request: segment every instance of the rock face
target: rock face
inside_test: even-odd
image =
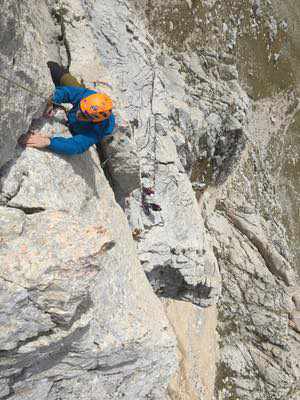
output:
[[[155,296],[139,264],[135,245],[124,214],[115,201],[111,190],[104,176],[96,150],[92,149],[82,156],[72,157],[61,157],[46,151],[14,149],[16,139],[26,128],[26,123],[17,118],[16,124],[10,126],[11,141],[7,143],[7,132],[1,124],[1,140],[7,144],[1,148],[1,162],[6,164],[1,168],[0,249],[0,288],[1,305],[0,352],[0,399],[73,399],[164,398],[168,384],[177,367],[176,340],[159,301]],[[53,119],[53,121],[35,121],[33,127],[47,134],[68,135],[65,126]],[[50,58],[47,46],[32,49],[33,43],[21,42],[22,52],[33,59],[37,51],[41,50]],[[22,27],[28,14],[34,20],[34,9],[31,2],[23,2],[19,15]],[[44,75],[46,68],[37,62],[35,81],[46,91]],[[44,3],[38,8],[45,11],[45,16],[51,28],[51,17]],[[34,108],[24,110],[26,122],[33,118]],[[10,100],[16,109],[21,98],[11,96]],[[7,119],[13,119],[13,114],[1,109]],[[24,59],[24,68],[30,70],[29,62]],[[9,18],[14,18],[12,5]],[[41,32],[46,35],[48,26]],[[31,28],[38,31],[40,25]],[[25,77],[20,83],[26,84]]]
[[[280,271],[274,271],[270,266],[259,246],[254,244],[251,237],[255,238],[255,226],[251,229],[252,237],[246,236],[242,229],[236,227],[232,213],[227,209],[215,214],[208,220],[209,228],[216,239],[215,249],[217,253],[223,280],[223,294],[219,312],[219,325],[218,330],[221,337],[221,354],[217,378],[217,388],[222,399],[231,396],[247,399],[260,399],[264,398],[281,399],[286,396],[297,381],[297,356],[292,349],[292,339],[289,333],[288,322],[288,315],[293,309],[290,296],[283,282],[277,279],[282,277]],[[255,218],[253,214],[240,213],[237,218],[246,222]],[[281,257],[276,250],[270,248],[270,253],[274,252],[277,257]],[[263,241],[268,242],[268,238],[264,237]],[[281,265],[280,260],[277,265]]]
[[[297,399],[299,395],[299,337],[297,330],[297,286],[284,231],[275,217],[280,209],[275,189],[277,182],[273,181],[270,170],[273,166],[266,162],[271,139],[284,134],[284,126],[294,117],[294,97],[289,94],[288,98],[282,95],[280,101],[270,100],[256,104],[256,111],[252,114],[249,132],[252,142],[239,167],[223,187],[214,197],[217,201],[214,206],[205,202],[211,202],[211,197],[206,193],[204,201],[208,212],[207,225],[214,240],[214,247],[223,281],[222,300],[219,304],[219,316],[218,327],[220,351],[216,383],[217,399],[237,398],[249,399]],[[264,136],[265,131],[270,134]]]
[[[168,318],[171,322],[177,337],[179,354],[181,358],[179,371],[173,378],[169,386],[169,391],[171,398],[177,399],[196,400],[196,399],[209,400],[214,397],[217,351],[217,337],[216,332],[217,314],[217,310],[216,306],[208,307],[203,310],[193,304],[186,302],[171,300],[164,301]]]
[[[140,189],[127,194],[124,206],[132,230],[140,233],[138,240],[139,258],[155,291],[163,296],[187,299],[199,305],[214,304],[220,293],[220,278],[216,261],[205,230],[203,221],[188,175],[195,181],[203,181],[203,173],[197,165],[211,163],[211,181],[222,181],[228,176],[245,143],[242,126],[245,121],[250,103],[247,97],[234,80],[230,86],[226,81],[216,78],[214,67],[222,63],[216,54],[184,54],[172,57],[153,44],[142,23],[137,21],[134,12],[134,2],[116,2],[104,3],[99,1],[94,3],[92,8],[87,7],[104,64],[119,81],[115,91],[127,120],[131,126],[140,159],[142,194]],[[153,203],[161,208],[162,212],[157,212],[150,207]],[[111,170],[112,179],[120,172]],[[213,90],[215,95],[213,104],[210,94]],[[149,189],[155,192],[152,197],[148,193]]]
[[[104,399],[117,398],[143,398],[153,392],[160,397],[176,365],[175,342],[158,300],[154,296],[139,266],[134,245],[124,217],[116,203],[101,171],[95,150],[70,160],[35,150],[26,150],[22,155],[4,181],[13,184],[13,176],[24,175],[24,168],[28,168],[26,179],[21,183],[19,193],[9,201],[9,209],[1,208],[1,249],[0,254],[1,276],[1,369],[5,390],[11,399],[24,398],[24,393],[31,398],[64,399],[90,399],[100,396]],[[38,168],[39,178],[31,167],[32,163]],[[153,310],[158,317],[153,319]],[[39,186],[43,181],[43,192]],[[147,380],[143,377],[147,370]]]
[[[24,92],[9,96],[12,107],[1,104],[0,147],[0,305],[0,399],[65,400],[84,399],[152,399],[251,400],[280,399],[297,400],[299,381],[298,291],[289,257],[283,250],[284,237],[278,242],[274,226],[262,217],[263,194],[270,195],[263,173],[257,173],[256,158],[248,155],[261,151],[262,143],[253,148],[246,142],[248,132],[252,138],[258,130],[247,121],[259,119],[259,111],[251,115],[252,103],[238,83],[238,75],[232,55],[206,48],[177,52],[157,45],[147,29],[148,11],[144,1],[124,0],[96,1],[64,0],[34,5],[27,0],[18,6],[8,1],[0,18],[6,36],[13,35],[17,49],[3,42],[0,57],[16,72],[22,70],[19,82],[46,93],[51,87],[45,62],[50,58],[64,62],[87,85],[110,94],[116,106],[117,130],[98,149],[92,148],[82,156],[68,157],[32,149],[22,150],[16,146],[16,140],[29,126],[49,135],[69,135],[59,113],[51,120],[33,119],[43,103]],[[218,329],[220,353],[216,364],[216,303],[219,309]],[[20,101],[25,104],[22,118],[14,118],[13,109],[19,110]],[[231,27],[229,48],[235,44],[236,31]],[[214,10],[216,1],[206,1],[204,6]],[[194,2],[181,2],[192,13]],[[40,38],[34,43],[27,36]],[[172,3],[165,1],[164,10]],[[7,82],[0,89],[7,90]]]
[[[58,53],[54,41],[57,34],[55,27],[49,15],[49,10],[44,2],[35,1],[31,2],[29,7],[27,2],[15,2],[9,0],[1,3],[1,9],[0,24],[2,33],[0,39],[0,86],[1,90],[0,103],[2,116],[0,123],[0,167],[13,157],[14,151],[18,137],[27,131],[34,113],[40,112],[45,101],[41,96],[47,97],[52,91],[46,61],[50,58],[58,60]],[[18,84],[29,89],[29,93],[14,84]],[[10,82],[3,78],[7,78],[13,82]]]
[[[260,103],[255,104],[256,111],[249,115],[250,127],[245,124],[247,118],[241,118],[243,106],[236,100],[238,107],[227,107],[227,121],[223,118],[217,95],[220,83],[226,100],[226,86],[230,86],[231,94],[238,92],[243,100],[243,95],[235,81],[237,75],[230,55],[205,49],[196,52],[200,56],[202,69],[198,68],[197,74],[201,82],[197,85],[194,80],[195,58],[190,55],[178,56],[179,49],[184,48],[184,42],[177,38],[185,34],[186,44],[195,45],[207,38],[207,42],[222,44],[226,40],[223,47],[234,48],[237,43],[237,29],[242,34],[255,19],[248,5],[242,10],[238,1],[228,7],[228,16],[221,12],[225,3],[218,2],[211,12],[204,13],[202,4],[196,5],[190,10],[185,2],[158,2],[158,7],[148,7],[144,1],[150,30],[161,43],[166,42],[172,47],[176,59],[187,60],[189,84],[195,85],[201,94],[197,108],[203,108],[203,100],[208,99],[208,107],[214,108],[212,116],[204,113],[203,119],[206,123],[204,141],[197,141],[197,135],[190,124],[184,134],[192,133],[192,155],[186,152],[192,160],[191,164],[182,162],[186,170],[188,165],[193,165],[194,155],[199,161],[192,172],[191,179],[206,170],[205,180],[224,184],[219,188],[209,188],[199,199],[207,235],[212,243],[222,278],[222,294],[219,304],[219,318],[218,327],[220,351],[220,358],[218,363],[215,395],[216,399],[297,399],[299,395],[299,346],[297,301],[292,302],[291,293],[299,293],[285,235],[279,220],[280,209],[276,195],[278,188],[272,178],[272,165],[269,159],[278,155],[267,149],[271,138],[278,143],[278,154],[282,149],[283,141],[277,139],[284,135],[288,121],[292,120],[297,102],[294,96],[289,92],[285,101],[275,102],[271,100],[262,107]],[[238,168],[232,173],[232,166],[242,147],[245,133],[250,141]],[[216,34],[220,20],[230,19],[230,35]],[[196,30],[194,37],[187,35],[191,27]],[[199,25],[205,25],[205,32],[199,35]],[[211,89],[209,95],[205,96],[207,82]],[[252,25],[256,31],[260,30],[258,22]],[[179,154],[184,154],[184,140]],[[182,113],[179,117],[180,123],[185,120]],[[239,66],[242,71],[249,65]],[[218,82],[211,87],[213,78]],[[207,154],[200,152],[202,145]],[[203,190],[203,185],[193,186]],[[195,17],[198,11],[201,19]],[[183,75],[186,69],[180,68]],[[190,18],[194,19],[188,27]],[[262,90],[268,89],[262,85]]]

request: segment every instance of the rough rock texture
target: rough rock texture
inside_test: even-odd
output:
[[[158,393],[163,390],[176,364],[174,349],[175,342],[159,303],[153,295],[139,266],[134,245],[124,217],[113,199],[112,194],[99,167],[97,156],[94,150],[81,157],[66,160],[46,152],[26,150],[14,166],[13,175],[19,177],[28,168],[26,179],[20,185],[20,191],[11,200],[1,233],[0,263],[1,267],[1,364],[2,376],[8,378],[7,389],[12,399],[22,398],[22,393],[29,393],[31,398],[59,399],[96,398],[101,392],[101,398],[143,398],[155,389]],[[32,162],[38,170],[39,180],[30,166]],[[13,183],[13,178],[8,175],[3,181]],[[43,181],[43,191],[38,187]],[[153,319],[153,310],[157,318]],[[9,229],[14,224],[15,230]]]
[[[154,294],[139,264],[135,245],[124,214],[115,201],[112,192],[102,171],[96,150],[92,149],[81,156],[65,157],[33,149],[8,151],[10,147],[0,148],[6,158],[13,158],[1,168],[0,249],[0,288],[1,305],[0,352],[0,399],[46,399],[50,400],[67,399],[140,399],[151,398],[164,399],[168,383],[177,367],[176,344],[175,338],[159,301]],[[51,121],[35,120],[32,127],[50,135],[68,135],[66,127],[55,119],[62,117],[58,115]],[[34,15],[31,2],[22,2],[20,20],[22,27],[26,22],[26,15]],[[18,137],[27,125],[18,119],[19,125],[12,126],[13,137]],[[35,61],[31,43],[23,42],[22,52]],[[44,77],[45,65],[39,69],[38,62],[35,79],[45,86]],[[25,109],[26,121],[33,118],[33,110]],[[17,109],[19,97],[13,97],[9,99]],[[0,136],[5,142],[7,133],[2,127]],[[14,117],[1,109],[6,119]],[[39,9],[47,11],[45,4],[41,3]],[[24,60],[26,69],[30,71],[30,65]],[[49,13],[47,19],[51,27],[51,18]]]
[[[284,101],[270,99],[264,103],[255,103],[253,112],[249,117],[250,125],[248,129],[236,106],[228,107],[226,115],[230,120],[231,132],[227,137],[226,120],[219,111],[212,116],[204,116],[208,137],[203,147],[207,152],[209,162],[203,163],[204,154],[199,153],[198,141],[192,148],[192,160],[196,153],[200,161],[192,172],[192,182],[199,172],[206,182],[224,183],[221,188],[210,188],[198,196],[207,233],[211,239],[222,277],[222,293],[219,303],[219,320],[218,327],[220,351],[220,359],[218,363],[215,396],[218,400],[244,399],[298,399],[300,378],[297,296],[299,292],[284,230],[280,222],[279,186],[273,171],[279,170],[278,162],[283,149],[286,130],[294,115],[297,102],[293,93],[287,92]],[[288,69],[283,59],[275,66],[270,62],[276,50],[284,46],[285,35],[282,28],[272,16],[269,2],[223,2],[219,1],[194,3],[175,1],[157,2],[155,8],[145,1],[143,5],[146,9],[149,29],[159,42],[171,46],[177,61],[179,51],[186,54],[189,48],[198,48],[202,70],[197,71],[202,80],[200,86],[200,101],[207,98],[203,92],[207,78],[203,71],[209,70],[220,84],[220,79],[226,79],[231,90],[237,89],[234,62],[238,63],[244,80],[249,84],[255,81],[249,92],[270,94],[269,80],[265,77],[274,70],[270,80],[279,81],[278,85],[288,85],[292,74],[288,74],[285,81],[281,82],[279,74],[285,74]],[[237,149],[243,146],[242,135],[247,135],[249,142],[237,172],[226,168],[240,153]],[[211,107],[219,104],[214,93],[219,86],[215,85],[207,97]],[[188,54],[189,83],[193,83],[194,59]],[[224,169],[225,177],[218,175],[218,165]],[[204,190],[203,181],[193,187]],[[224,160],[217,157],[220,151],[224,151]],[[232,54],[222,53],[225,48],[232,50]],[[219,143],[214,139],[225,135]],[[221,136],[218,126],[226,133]],[[184,132],[192,132],[192,125]],[[253,38],[262,38],[255,44]],[[225,182],[229,170],[232,174]],[[234,48],[238,56],[235,62]],[[197,138],[193,131],[192,140]],[[207,44],[215,49],[209,50]]]
[[[124,206],[132,231],[139,232],[138,243],[139,257],[155,291],[161,295],[188,299],[200,305],[214,304],[220,294],[220,280],[218,269],[188,175],[195,181],[201,181],[202,175],[197,169],[199,163],[211,163],[211,180],[224,180],[231,170],[245,143],[242,127],[247,115],[249,100],[235,80],[229,83],[216,77],[207,60],[212,60],[211,65],[219,64],[218,54],[181,54],[175,59],[155,45],[134,13],[134,3],[113,1],[108,4],[96,1],[89,10],[99,50],[105,65],[119,83],[115,91],[127,120],[131,126],[140,159],[142,192],[135,190],[124,199]],[[147,205],[152,202],[159,205],[163,211],[155,212]],[[144,195],[143,188],[155,190],[154,196]],[[113,179],[116,172],[110,170]],[[215,100],[212,104],[212,91]]]
[[[16,6],[8,1],[0,18],[6,35],[13,35],[19,47],[17,62],[12,59],[13,46],[6,47],[1,57],[26,73],[20,76],[22,84],[33,75],[38,89],[48,91],[50,82],[45,63],[48,58],[61,59],[87,85],[110,94],[115,102],[118,127],[114,136],[107,139],[100,148],[101,164],[94,148],[78,158],[58,156],[46,151],[15,149],[16,140],[28,127],[42,101],[29,102],[26,92],[8,98],[16,110],[21,101],[25,105],[23,121],[1,104],[0,158],[0,295],[1,299],[0,360],[0,398],[17,400],[100,399],[213,399],[213,380],[216,372],[215,398],[219,400],[273,400],[278,399],[299,400],[299,292],[281,229],[270,216],[276,207],[262,151],[270,139],[246,146],[247,138],[265,137],[254,123],[247,128],[248,120],[257,121],[263,115],[259,109],[249,116],[253,104],[238,83],[238,74],[233,55],[206,47],[176,51],[157,45],[147,29],[151,17],[145,1],[123,0],[59,0],[36,5],[28,1]],[[32,127],[50,135],[69,135],[58,114],[52,121],[34,120]],[[161,10],[188,10],[193,14],[194,2],[166,2]],[[234,20],[226,29],[226,50],[236,47],[237,31]],[[214,327],[216,302],[219,309],[218,328],[220,355],[217,365]],[[281,110],[283,118],[290,118],[291,98]],[[214,13],[219,1],[206,1],[202,4]],[[8,31],[14,13],[19,19],[18,28]],[[47,39],[35,42],[26,39],[30,33]],[[102,166],[115,193],[115,199],[104,175]],[[165,310],[152,290],[164,300]],[[277,133],[281,123],[271,122]],[[253,4],[255,16],[260,12]],[[29,67],[29,60],[33,60],[34,68]]]
[[[124,209],[125,205],[124,200],[130,193],[136,189],[140,189],[140,161],[136,146],[132,137],[132,131],[129,126],[119,127],[119,131],[105,140],[102,151],[103,165],[106,166],[106,170],[110,179],[117,200],[122,206]]]
[[[224,211],[211,217],[208,222],[209,228],[216,239],[215,249],[217,253],[223,280],[222,302],[219,315],[219,333],[222,338],[220,364],[218,368],[217,387],[221,392],[220,398],[228,398],[233,395],[238,398],[261,399],[265,398],[280,399],[287,395],[297,380],[297,355],[292,353],[288,331],[288,314],[294,309],[285,285],[276,279],[276,275],[280,277],[281,273],[276,273],[265,260],[264,254],[253,240],[234,224],[231,211]],[[251,215],[241,213],[238,218],[242,218],[247,221]],[[255,225],[252,236],[255,237]],[[269,241],[265,236],[264,241]]]
[[[280,214],[280,205],[276,189],[278,182],[272,178],[273,165],[268,156],[269,151],[275,151],[270,142],[280,133],[284,137],[286,129],[295,112],[295,98],[290,95],[281,97],[275,101],[262,101],[256,105],[256,111],[252,114],[249,135],[252,139],[248,151],[236,172],[222,189],[211,197],[206,193],[204,202],[208,213],[207,225],[215,241],[214,247],[223,281],[222,300],[219,305],[219,315],[218,330],[220,337],[220,357],[217,374],[216,391],[218,399],[240,398],[245,399],[299,399],[300,367],[299,361],[300,347],[297,313],[297,296],[299,292],[288,249],[285,232],[276,216]],[[213,199],[218,199],[214,205],[210,204]]]
[[[1,8],[0,25],[1,29],[0,44],[0,105],[1,111],[0,128],[1,132],[0,139],[0,167],[13,156],[13,152],[18,138],[21,134],[26,132],[31,122],[31,118],[35,112],[40,112],[45,101],[40,95],[47,97],[52,91],[46,61],[50,59],[58,60],[58,54],[57,49],[54,43],[57,32],[49,15],[49,11],[44,2],[34,0],[30,2],[30,8],[27,2],[16,2],[12,0],[1,1]],[[29,89],[31,93],[25,91],[2,78],[4,77]]]
[[[212,400],[214,393],[217,355],[217,335],[216,331],[217,317],[217,306],[208,307],[203,310],[193,304],[186,302],[171,300],[164,301],[167,315],[175,331],[178,342],[178,350],[180,358],[180,369],[170,383],[168,391],[172,399],[193,400],[201,399],[204,400]]]

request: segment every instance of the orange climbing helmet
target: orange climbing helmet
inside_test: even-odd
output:
[[[86,117],[91,118],[93,122],[100,122],[104,120],[109,118],[112,112],[113,105],[112,101],[109,96],[103,93],[95,93],[85,98],[80,101],[80,110]]]

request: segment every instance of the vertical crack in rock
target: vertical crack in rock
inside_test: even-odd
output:
[[[64,17],[64,15],[68,13],[68,9],[64,7],[62,6],[64,5],[58,5],[58,7],[52,9],[51,14],[55,22],[60,26],[61,34],[58,38],[59,41],[62,42],[66,52],[67,58],[67,69],[69,69],[71,65],[72,61],[72,58],[70,46],[67,36],[66,31],[66,23]]]
[[[47,152],[29,149],[24,151],[14,160],[1,181],[1,192],[4,206],[1,210],[1,235],[0,264],[3,285],[0,289],[1,302],[5,306],[1,310],[1,321],[6,331],[0,342],[6,353],[1,353],[0,387],[7,399],[27,397],[51,400],[61,398],[68,400],[89,398],[95,396],[105,400],[116,398],[132,399],[163,398],[169,381],[177,367],[176,340],[161,304],[153,292],[139,264],[136,249],[131,237],[126,218],[117,205],[101,168],[96,150],[92,147],[86,154],[74,157],[64,157]],[[47,43],[57,37],[52,18],[60,28],[60,42],[65,48],[69,66],[88,81],[104,73],[102,53],[93,46],[96,39],[85,19],[87,14],[94,14],[93,3],[84,3],[88,10],[82,9],[82,1],[48,2],[49,11],[43,2],[25,0],[22,4],[25,10],[19,33],[26,38],[22,51],[26,57],[21,61],[35,68],[35,81],[41,81],[44,92],[45,80],[51,84],[46,61],[62,59],[63,49],[54,49]],[[127,180],[121,170],[115,177],[125,196],[126,190],[140,188],[139,154],[136,147],[130,143],[132,136],[129,124],[127,133],[121,130],[113,136],[111,148],[114,158],[108,161],[124,164],[121,155],[127,160]],[[41,133],[68,136],[64,127],[48,123],[41,127]],[[18,108],[21,99],[11,96],[12,107]],[[98,22],[109,21],[107,10]],[[119,17],[111,29],[123,26]],[[9,236],[6,231],[15,223],[14,233]],[[122,147],[123,153],[116,149],[116,142]],[[28,27],[29,19],[34,22]],[[119,8],[120,2],[113,5]]]
[[[200,136],[196,126],[191,132],[190,126],[195,121],[191,109],[196,112],[196,121],[201,123],[206,114],[197,111],[199,107],[198,103],[189,104],[189,91],[197,89],[188,86],[183,79],[188,80],[189,68],[185,70],[186,77],[181,70],[181,60],[185,55],[177,56],[166,54],[160,65],[157,61],[160,56],[158,48],[146,47],[148,41],[146,33],[142,26],[124,28],[124,38],[120,41],[120,36],[111,28],[119,17],[114,8],[117,7],[124,19],[129,18],[124,10],[112,3],[109,7],[110,18],[99,28],[94,15],[95,26],[99,39],[99,49],[106,53],[110,62],[107,66],[115,76],[126,77],[126,82],[133,82],[126,88],[121,88],[119,95],[127,105],[125,111],[129,121],[136,121],[134,133],[141,164],[141,188],[128,191],[125,201],[121,203],[126,213],[133,232],[140,232],[138,243],[140,258],[147,274],[157,293],[174,298],[176,293],[180,293],[179,299],[188,299],[196,304],[208,304],[216,301],[220,290],[219,274],[212,251],[204,254],[206,234],[203,230],[203,223],[191,184],[183,171],[176,140],[180,142],[187,136],[195,132],[195,142]],[[159,253],[151,260],[152,249],[164,242],[168,248],[180,248],[181,240],[184,244],[181,251],[193,249],[198,252],[194,259],[189,260],[183,255],[170,255],[172,263],[164,262],[167,256]],[[122,169],[125,180],[127,163],[124,168],[119,162],[110,172],[114,181]],[[174,128],[170,122],[178,107],[187,114],[186,120],[178,111],[178,126]],[[144,188],[155,191],[154,197],[143,195]],[[97,3],[96,15],[107,11]],[[173,80],[182,85],[176,94],[173,85]],[[240,101],[246,114],[246,96]],[[178,279],[178,283],[171,282],[172,272]],[[193,219],[193,228],[188,231],[187,224]],[[184,233],[180,240],[180,227],[184,225]],[[206,110],[207,115],[214,113],[210,104],[211,109]],[[202,74],[198,73],[200,77],[197,82],[203,83]],[[206,81],[211,82],[211,87],[216,83],[207,77]],[[123,61],[115,60],[116,53]],[[169,76],[169,65],[174,76]],[[177,216],[181,216],[177,222],[179,226],[175,226]],[[233,143],[238,142],[238,132]],[[149,204],[157,206],[155,211]],[[190,148],[187,157],[193,153]],[[144,264],[144,254],[148,262]],[[166,267],[166,275],[161,271]],[[135,62],[138,55],[140,63]],[[185,260],[177,262],[178,257]],[[194,64],[200,64],[198,58]],[[106,147],[110,148],[112,142]]]

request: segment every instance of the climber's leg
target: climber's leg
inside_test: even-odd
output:
[[[47,64],[50,70],[51,75],[53,82],[55,86],[67,86],[80,87],[84,87],[84,85],[79,83],[77,79],[72,75],[69,73],[68,69],[62,66],[55,62],[49,61]]]

